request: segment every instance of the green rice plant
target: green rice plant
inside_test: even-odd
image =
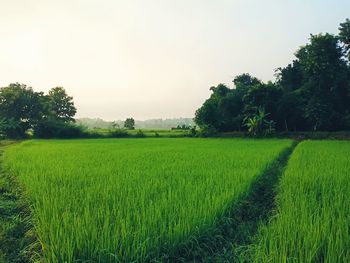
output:
[[[276,215],[268,226],[262,227],[254,252],[255,262],[274,262],[278,263],[289,262],[350,262],[350,240],[349,236],[350,216],[350,143],[346,141],[304,141],[298,145],[291,158],[280,184],[277,200],[277,208]]]
[[[25,189],[25,193],[32,205],[32,213],[35,227],[42,250],[44,262],[147,262],[161,259],[162,255],[174,253],[179,244],[199,235],[218,221],[229,207],[247,193],[252,182],[281,152],[293,143],[289,140],[202,139],[181,138],[173,139],[158,138],[160,139],[118,139],[80,140],[36,140],[24,142],[6,150],[4,164],[7,172],[16,176]]]

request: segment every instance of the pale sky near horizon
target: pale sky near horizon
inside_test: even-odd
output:
[[[0,87],[16,82],[25,83],[37,91],[47,92],[52,87],[63,86],[73,98],[78,111],[77,117],[98,117],[108,120],[117,120],[132,116],[136,119],[187,117],[193,117],[195,111],[210,94],[209,88],[221,82],[232,86],[232,80],[235,75],[247,72],[265,81],[274,79],[274,70],[291,62],[298,47],[307,43],[310,33],[315,34],[325,32],[337,34],[339,24],[350,16],[350,0],[288,0],[284,1],[260,0],[146,0],[142,1],[124,0],[0,0]]]

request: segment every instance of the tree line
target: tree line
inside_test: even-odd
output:
[[[260,135],[277,131],[329,131],[350,130],[350,20],[346,19],[340,26],[338,35],[326,34],[311,35],[310,42],[298,49],[295,55],[295,59],[287,66],[276,70],[276,80],[265,83],[257,78],[247,73],[235,77],[233,81],[234,85],[232,89],[222,83],[210,89],[213,93],[195,113],[194,121],[204,132],[209,134],[217,132],[234,131],[248,131],[254,135]],[[72,97],[68,95],[63,87],[52,88],[47,94],[36,92],[30,87],[17,83],[13,83],[0,89],[0,136],[13,138],[24,137],[29,134],[39,138],[62,137],[81,137],[84,132],[81,126],[74,124],[76,111]],[[123,126],[128,129],[134,129],[135,123],[134,118],[127,118]]]
[[[248,131],[256,135],[278,131],[329,131],[350,130],[350,20],[346,19],[344,23],[340,24],[338,35],[327,34],[310,35],[310,42],[298,49],[295,55],[295,59],[287,66],[276,70],[276,81],[266,83],[249,74],[244,74],[234,77],[234,89],[222,84],[210,88],[212,94],[195,113],[195,121],[202,129],[210,132],[239,131]]]
[[[72,97],[68,95],[63,87],[58,87],[52,88],[46,95],[42,92],[36,92],[25,84],[13,83],[0,89],[0,134],[5,137],[16,138],[25,137],[28,133],[32,133],[36,137],[60,137],[60,135],[73,136],[80,132],[80,128],[73,124],[76,111]]]

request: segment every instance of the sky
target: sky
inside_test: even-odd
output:
[[[325,32],[337,34],[339,24],[350,16],[350,0],[263,0],[123,0],[0,0],[0,88],[16,81],[26,84],[36,91],[46,91],[57,86],[63,86],[69,95],[73,96],[78,111],[76,117],[98,117],[108,120],[118,120],[130,117],[140,120],[155,118],[193,117],[195,112],[210,95],[210,87],[223,82],[233,88],[232,81],[237,74],[249,73],[264,81],[274,80],[274,69],[285,66],[293,60],[295,51],[302,45],[306,44],[310,35]]]

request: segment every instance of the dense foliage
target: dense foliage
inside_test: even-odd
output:
[[[314,131],[319,130],[330,131],[350,129],[350,67],[349,63],[350,55],[350,20],[347,19],[339,28],[340,32],[338,36],[327,34],[311,35],[309,43],[299,49],[295,54],[296,58],[292,63],[283,68],[279,68],[276,73],[276,81],[265,83],[248,74],[239,75],[233,80],[235,88],[231,89],[223,84],[211,88],[212,94],[196,112],[195,121],[201,128],[218,131],[250,130],[260,133],[276,130],[281,131]],[[262,115],[263,119],[258,121]]]
[[[76,112],[72,97],[68,96],[64,88],[58,87],[52,88],[46,96],[43,92],[36,92],[30,87],[23,84],[14,83],[0,89],[0,135],[12,138],[24,137],[27,132],[32,131],[36,137],[54,137],[66,134],[81,132],[80,128],[75,126],[71,123]]]
[[[203,231],[212,226],[226,212],[227,208],[236,202],[249,191],[251,184],[280,153],[292,144],[291,140],[197,139],[161,139],[150,139],[99,140],[35,141],[27,141],[7,149],[4,162],[5,168],[18,179],[27,191],[29,200],[32,205],[34,223],[45,262],[161,262],[162,253],[169,255],[175,254],[179,245],[191,239],[197,238]]]

